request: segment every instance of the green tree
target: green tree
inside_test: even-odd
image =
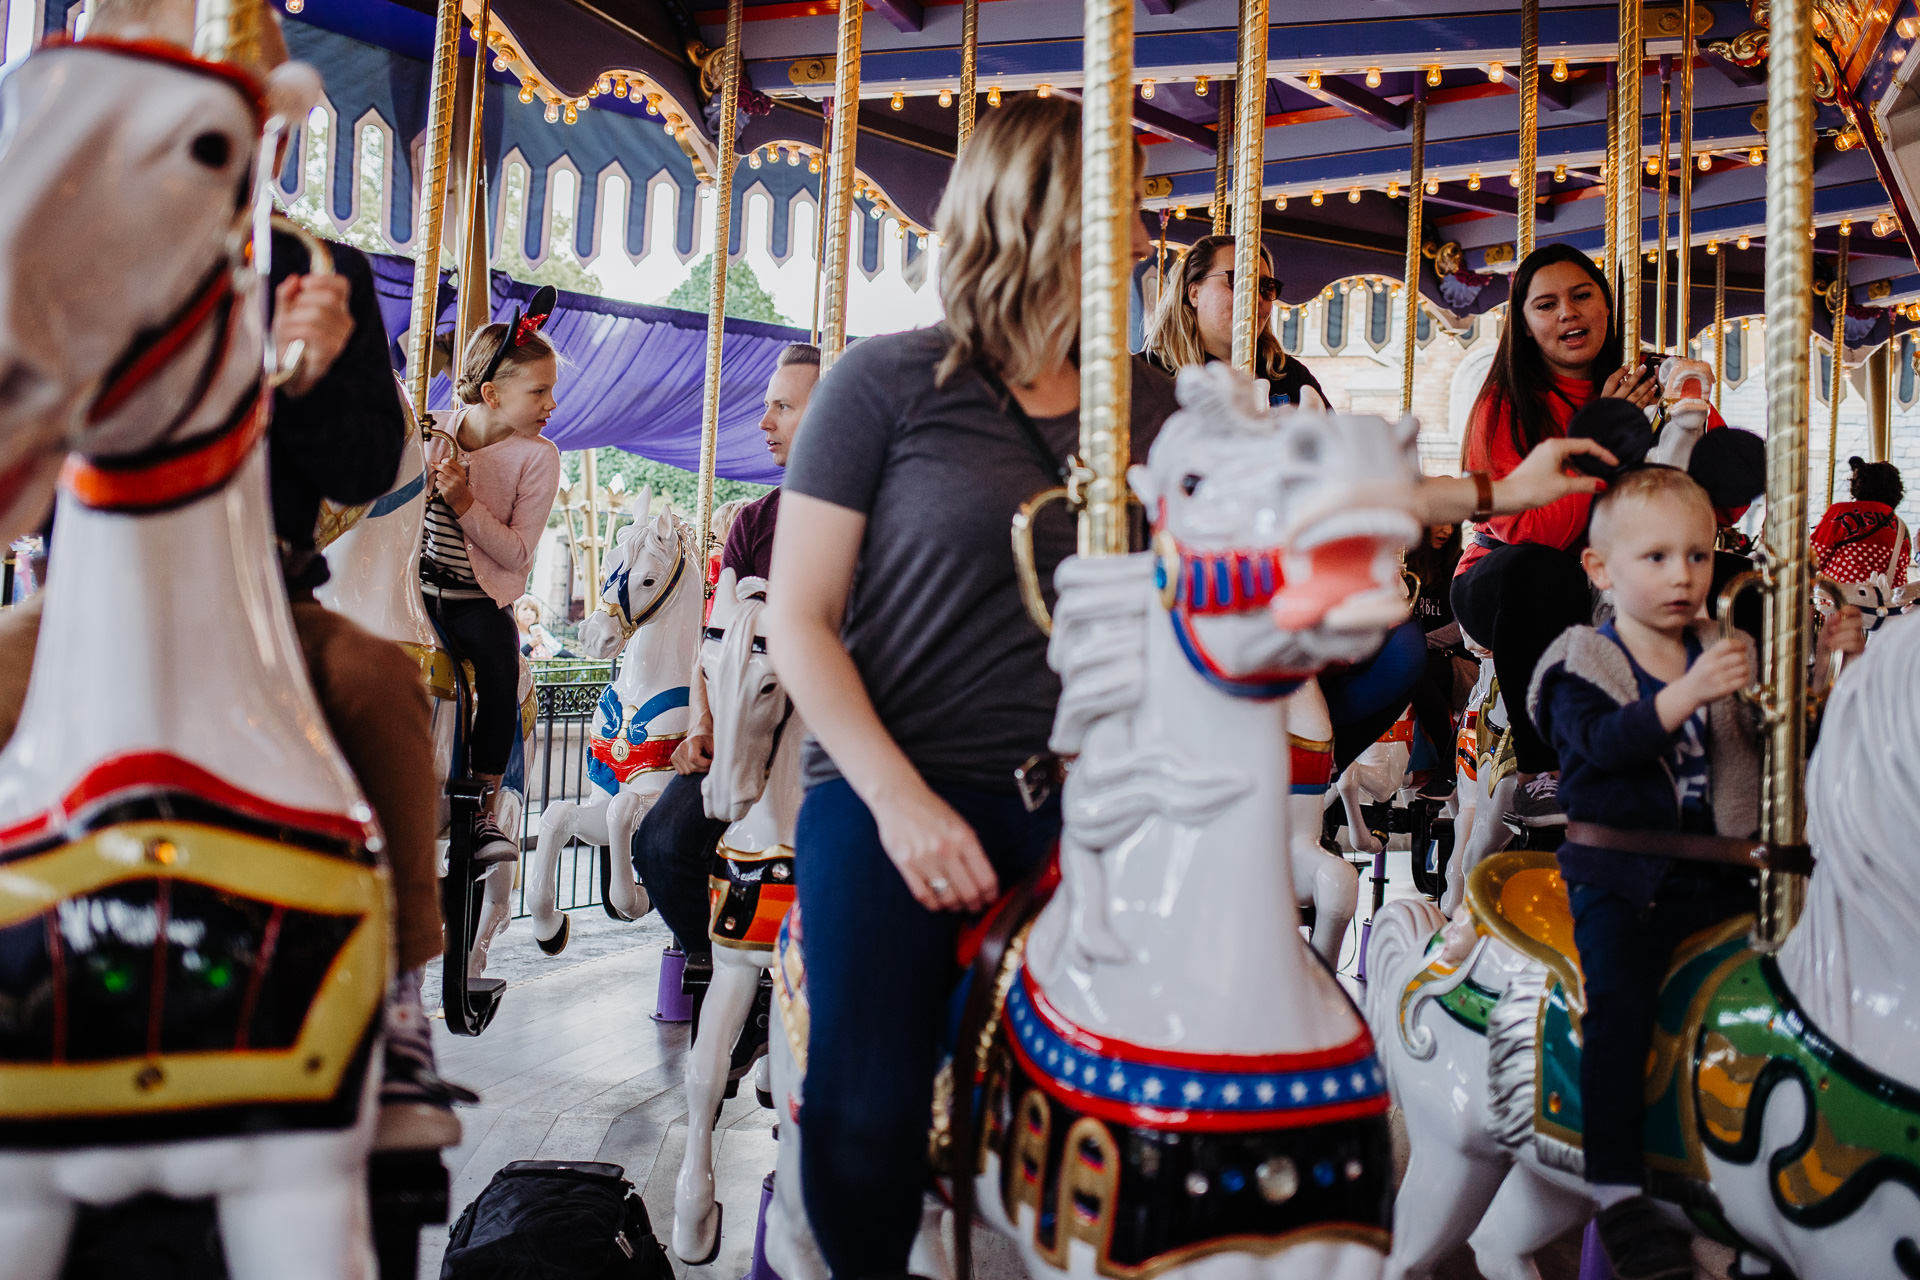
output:
[[[369,253],[391,254],[395,251],[382,226],[386,205],[386,135],[371,123],[363,126],[355,149],[356,197],[354,220],[343,230],[335,225],[329,211],[328,167],[333,121],[325,111],[317,109],[310,113],[304,135],[303,168],[304,182],[300,197],[285,209],[288,216],[314,234],[348,244]]]
[[[790,326],[794,323],[781,313],[749,264],[743,259],[729,264],[725,313],[728,317]],[[686,310],[706,313],[710,306],[714,258],[711,252],[694,266],[688,279],[666,296],[660,305]]]
[[[605,292],[601,279],[577,257],[573,242],[573,218],[570,212],[556,206],[551,221],[547,258],[536,268],[526,258],[523,247],[526,212],[526,172],[519,164],[507,168],[505,210],[494,267],[515,279],[535,284],[551,285],[557,289],[597,296]]]
[[[601,484],[609,484],[616,475],[624,479],[624,492],[630,495],[643,486],[651,486],[655,498],[666,496],[679,514],[691,521],[697,509],[697,477],[695,473],[612,447],[604,447],[595,451],[596,474]],[[768,486],[716,478],[714,490],[714,506],[736,499],[751,499],[768,492]],[[580,453],[572,452],[565,455],[562,472],[570,483],[577,483],[582,470]],[[558,523],[557,513],[551,523]]]

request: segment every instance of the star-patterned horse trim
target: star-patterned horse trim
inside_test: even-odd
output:
[[[690,692],[688,685],[665,689],[637,707],[626,707],[612,684],[603,691],[598,708],[598,723],[589,741],[588,778],[594,785],[611,794],[641,773],[663,772],[671,768],[671,756],[686,734],[650,734],[650,723],[668,711],[688,707]]]
[[[1304,1054],[1248,1055],[1197,1054],[1149,1048],[1094,1035],[1067,1024],[1024,970],[1009,992],[1006,1014],[1012,1048],[1025,1069],[1048,1091],[1083,1114],[1127,1124],[1163,1130],[1246,1131],[1307,1127],[1347,1119],[1385,1114],[1389,1102],[1385,1076],[1366,1030],[1344,1045]]]

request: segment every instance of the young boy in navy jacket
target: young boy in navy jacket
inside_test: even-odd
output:
[[[1754,908],[1751,874],[1735,866],[1680,860],[1572,842],[1582,821],[1639,831],[1751,837],[1758,831],[1760,759],[1755,722],[1732,695],[1754,679],[1751,641],[1703,635],[1703,605],[1712,580],[1716,518],[1707,494],[1683,472],[1662,466],[1625,472],[1595,503],[1583,563],[1594,586],[1610,593],[1616,615],[1603,626],[1571,628],[1545,652],[1530,689],[1529,708],[1563,764],[1559,793],[1573,828],[1558,857],[1570,897],[1586,992],[1581,1073],[1587,1179],[1602,1210],[1597,1222],[1606,1251],[1620,1280],[1693,1276],[1688,1236],[1668,1223],[1643,1192],[1643,1081],[1660,984],[1679,945],[1689,936]]]

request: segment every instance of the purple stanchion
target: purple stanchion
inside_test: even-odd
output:
[[[666,1023],[688,1023],[692,1016],[691,998],[683,990],[683,977],[687,955],[676,947],[667,947],[663,954],[656,996],[656,1010],[652,1016],[655,1021]]]
[[[763,1180],[751,1267],[744,1280],[782,1280],[768,1263],[765,1254],[766,1219],[769,1207],[774,1194],[775,1174],[770,1171]]]
[[[1590,1221],[1587,1226],[1583,1238],[1579,1280],[1615,1280],[1615,1274],[1606,1257],[1599,1238],[1597,1225]]]

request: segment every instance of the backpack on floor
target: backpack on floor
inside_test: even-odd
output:
[[[617,1164],[588,1161],[521,1160],[504,1166],[451,1227],[440,1280],[672,1280],[665,1250],[655,1236],[639,1194]]]

